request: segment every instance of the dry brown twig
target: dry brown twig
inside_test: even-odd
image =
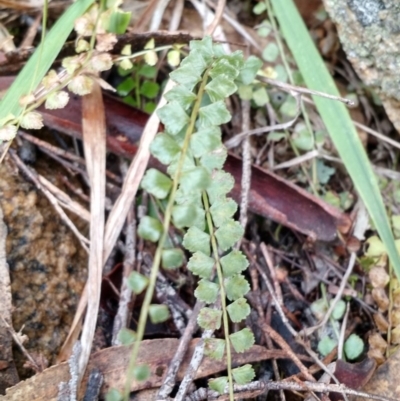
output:
[[[253,392],[252,396],[254,397],[262,395],[271,390],[287,390],[292,391],[307,392],[311,391],[317,393],[326,393],[331,392],[357,396],[368,400],[385,401],[397,401],[395,399],[367,393],[348,388],[342,385],[311,382],[302,382],[304,383],[281,381],[255,381],[245,385],[235,385],[234,389],[237,399],[241,398],[241,393],[248,392]],[[197,392],[188,397],[186,397],[185,401],[194,401],[211,400],[224,401],[228,399],[227,396],[221,396],[216,392],[208,389],[199,389]],[[201,398],[196,393],[201,391]]]

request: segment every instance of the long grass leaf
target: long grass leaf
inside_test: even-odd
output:
[[[95,0],[79,0],[72,4],[57,21],[46,37],[45,41],[39,46],[17,77],[3,98],[0,103],[0,121],[4,118],[11,114],[17,118],[23,109],[19,103],[20,98],[24,95],[28,94],[30,88],[36,88],[53,63],[72,30],[76,19],[84,13]]]
[[[335,146],[353,182],[356,189],[364,203],[387,250],[391,262],[398,278],[400,279],[400,258],[396,249],[393,236],[375,175],[351,119],[348,111],[342,103],[314,96],[314,101]],[[293,55],[308,88],[339,96],[339,93],[333,80],[317,50],[299,13],[292,0],[272,0],[273,9],[280,26],[283,35]]]

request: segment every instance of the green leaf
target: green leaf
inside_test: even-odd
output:
[[[332,339],[327,335],[320,340],[317,347],[319,352],[322,356],[326,356],[327,355],[336,347],[337,343],[338,342]]]
[[[222,169],[227,157],[227,151],[224,145],[219,148],[214,150],[214,151],[206,153],[201,157],[200,162],[203,167],[207,169],[210,173],[214,170],[220,170]]]
[[[318,299],[311,304],[310,308],[315,317],[320,320],[321,319],[323,318],[326,313],[328,309],[328,307],[327,303],[324,298],[319,298],[321,299]]]
[[[221,322],[222,312],[223,311],[206,307],[205,307],[200,310],[197,320],[199,326],[205,330],[214,330],[212,331],[219,329],[221,326]]]
[[[222,145],[221,136],[221,131],[219,127],[215,126],[211,126],[211,127],[200,130],[196,132],[191,136],[190,141],[190,147],[192,151],[194,157],[198,158],[202,156],[206,153],[212,151],[216,149]]]
[[[176,101],[181,105],[184,110],[187,110],[192,104],[196,99],[197,97],[194,93],[182,85],[177,85],[172,89],[165,94],[165,99],[169,101]]]
[[[342,318],[345,312],[346,308],[346,304],[343,300],[339,300],[336,305],[332,313],[332,318],[336,320],[338,320]]]
[[[215,263],[214,259],[206,255],[202,252],[195,252],[189,260],[188,265],[187,263],[187,268],[195,274],[203,278],[210,278],[213,267]]]
[[[149,313],[150,319],[153,324],[165,322],[170,317],[170,313],[168,307],[165,305],[153,304],[149,306]]]
[[[194,225],[199,226],[200,229],[205,228],[204,216],[205,214],[204,209],[200,208],[195,205],[191,204],[184,204],[182,205],[175,205],[172,210],[172,216],[174,224],[177,228],[190,227]]]
[[[168,132],[173,135],[177,134],[186,126],[189,121],[189,117],[184,110],[180,104],[176,100],[168,103],[157,111],[158,116],[163,124],[167,127]]]
[[[226,295],[229,300],[232,301],[236,300],[242,297],[249,292],[250,286],[248,282],[243,275],[238,274],[229,278],[225,279],[225,283]]]
[[[126,96],[135,88],[136,84],[135,80],[130,76],[129,76],[118,85],[116,89],[119,96]]]
[[[189,191],[197,189],[204,190],[208,187],[211,181],[211,177],[209,172],[203,167],[200,166],[184,172],[181,176],[180,185],[183,191]]]
[[[143,64],[138,71],[138,74],[142,77],[149,79],[154,79],[157,75],[158,70],[157,69],[155,66],[151,66],[147,64]]]
[[[189,64],[185,64],[187,65],[182,65],[177,69],[174,71],[170,73],[170,78],[175,82],[186,87],[190,90],[198,83],[201,79],[200,75],[195,73],[193,70],[193,67]]]
[[[232,374],[235,382],[240,385],[243,385],[248,383],[252,381],[255,376],[255,374],[254,370],[250,364],[246,364],[246,365],[236,368],[232,370]]]
[[[266,11],[267,10],[267,6],[265,2],[263,1],[259,2],[253,7],[253,13],[257,15],[259,15]]]
[[[131,16],[131,12],[125,12],[119,9],[114,9],[110,17],[109,21],[109,25],[107,30],[112,33],[118,34],[120,35],[125,33],[130,22]]]
[[[174,248],[170,249],[164,249],[162,252],[162,267],[165,269],[174,269],[178,268],[182,266],[184,261],[184,256],[183,251],[179,248]]]
[[[111,388],[107,393],[105,399],[107,401],[121,401],[123,400],[123,396],[117,389]]]
[[[169,193],[172,186],[172,180],[167,176],[156,169],[152,168],[146,171],[141,183],[142,188],[159,199],[165,199]]]
[[[214,54],[213,46],[213,42],[210,36],[206,36],[201,40],[194,40],[190,41],[190,47],[191,53],[200,53],[207,64],[210,62]]]
[[[183,246],[188,250],[193,253],[199,251],[203,253],[207,256],[211,255],[210,254],[210,236],[206,233],[196,227],[190,227],[184,237],[183,242]]]
[[[287,96],[286,100],[283,102],[279,109],[280,112],[285,116],[293,118],[297,115],[298,111],[298,105],[296,99],[292,96]],[[299,126],[305,126],[300,123],[301,125]]]
[[[220,260],[223,270],[223,274],[225,278],[227,278],[241,272],[247,268],[249,264],[248,260],[243,254],[243,253],[238,250],[234,250],[229,253],[221,258]]]
[[[237,50],[227,55],[223,55],[222,58],[228,60],[233,66],[239,70],[244,66],[244,62],[243,53],[241,50]]]
[[[398,238],[400,235],[400,215],[393,215],[391,219],[391,221],[394,233],[396,238]]]
[[[133,343],[136,339],[136,333],[132,330],[126,328],[122,328],[118,334],[118,341],[123,345],[129,345]]]
[[[387,252],[385,245],[382,242],[377,236],[371,236],[371,237],[367,239],[366,243],[368,246],[367,250],[365,254],[366,256],[371,257],[379,258],[380,257]]]
[[[247,302],[245,298],[239,298],[228,306],[227,305],[227,310],[229,314],[229,316],[232,322],[237,323],[241,321],[247,317],[250,313],[250,307]]]
[[[210,304],[215,302],[217,298],[219,290],[219,285],[210,281],[206,279],[201,279],[203,280],[200,280],[197,287],[195,291],[195,297],[199,300]]]
[[[253,97],[253,86],[251,85],[240,85],[238,89],[238,93],[239,97],[243,100],[251,100]]]
[[[252,97],[256,105],[256,106],[261,107],[269,103],[269,97],[265,87],[261,87],[259,88],[253,92],[253,97]]]
[[[136,366],[134,370],[134,376],[137,381],[143,381],[150,377],[150,370],[148,366],[146,365],[139,365],[141,366]]]
[[[132,271],[128,277],[127,282],[127,283],[129,287],[135,294],[139,294],[147,287],[148,283],[148,278],[145,276],[135,271]]]
[[[262,53],[262,56],[264,60],[268,62],[275,62],[279,54],[279,49],[275,42],[271,42],[265,47]]]
[[[324,185],[328,183],[331,177],[335,174],[336,170],[335,168],[330,167],[323,162],[322,160],[317,160],[316,162],[316,166],[317,178],[319,183]]]
[[[169,165],[167,169],[167,173],[172,177],[174,176],[178,167],[180,166],[181,168],[181,172],[184,172],[192,169],[196,167],[196,166],[195,162],[192,156],[187,152],[184,158],[183,164],[181,167],[180,163],[180,154],[177,154],[176,156]]]
[[[219,393],[219,394],[223,394],[227,385],[228,381],[228,377],[224,376],[223,376],[216,379],[209,380],[208,384],[210,389],[211,389]]]
[[[238,77],[239,73],[239,71],[232,62],[225,58],[220,58],[222,59],[217,60],[210,71],[209,74],[213,79],[219,76],[224,75],[229,79],[233,81],[234,80]]]
[[[348,111],[342,103],[313,95],[313,99],[333,142],[351,177],[357,190],[367,209],[382,240],[385,244],[390,260],[393,265],[397,278],[400,279],[400,257],[396,248],[385,208],[376,178]],[[340,96],[332,76],[326,67],[297,9],[292,0],[285,1],[277,0],[272,0],[274,11],[286,41],[294,57],[306,84],[309,89],[321,91],[336,96]]]
[[[232,80],[228,77],[224,75],[220,75],[210,81],[205,87],[205,89],[209,96],[212,102],[215,102],[219,100],[222,100],[236,92],[237,87]]]
[[[254,336],[252,332],[249,328],[245,328],[235,333],[229,335],[233,347],[237,353],[241,353],[249,349],[253,346],[255,341]]]
[[[22,97],[32,90],[35,90],[52,65],[73,29],[75,20],[85,12],[95,0],[81,0],[70,5],[60,18],[58,18],[52,29],[46,36],[44,42],[38,46],[36,50],[24,67],[18,74],[16,78],[0,102],[0,121],[12,114],[18,119],[23,109],[19,102]]]
[[[344,345],[344,351],[346,355],[346,356],[349,360],[353,360],[359,357],[362,353],[364,349],[364,344],[362,340],[359,336],[355,334],[351,334],[345,342]]]
[[[157,106],[154,102],[150,101],[146,102],[143,108],[143,111],[148,114],[152,114],[156,108]]]
[[[229,122],[231,118],[231,116],[225,105],[221,100],[206,106],[199,108],[199,125],[201,128],[210,126],[215,125],[220,125]]]
[[[155,82],[148,81],[144,81],[146,82],[143,82],[140,88],[140,93],[144,96],[149,99],[153,99],[159,94],[160,88],[159,84]]]
[[[208,338],[204,340],[204,354],[216,360],[221,360],[223,357],[225,349],[226,341],[223,339],[212,338]]]
[[[191,52],[189,55],[182,60],[181,65],[182,67],[186,67],[188,66],[194,75],[199,76],[201,77],[206,69],[208,64],[201,52]]]
[[[191,191],[185,191],[179,187],[178,188],[175,197],[175,201],[177,205],[184,204],[189,204],[189,203],[199,207],[203,208],[202,197],[202,191],[195,189]]]
[[[232,175],[226,172],[222,171],[215,171],[212,175],[211,183],[207,190],[207,193],[210,199],[210,203],[213,204],[217,200],[224,196],[233,189],[234,185],[234,179]]]
[[[244,233],[243,227],[240,224],[240,223],[231,219],[226,222],[217,229],[215,233],[218,242],[218,246],[224,251],[232,247],[235,243],[241,239]]]
[[[297,148],[301,150],[308,151],[312,150],[314,147],[314,137],[312,132],[308,130],[308,129],[305,124],[301,123],[298,123],[295,128],[292,136],[293,142],[293,143]]]
[[[159,220],[156,219],[149,216],[145,216],[141,218],[140,223],[138,228],[138,232],[139,236],[146,240],[148,240],[154,242],[158,241],[163,230],[162,224],[161,224]]]
[[[229,198],[222,198],[215,201],[210,208],[211,215],[215,226],[219,227],[230,220],[236,211],[237,209],[237,203],[233,199]]]
[[[167,134],[161,133],[156,136],[153,140],[150,146],[150,150],[153,156],[157,158],[160,162],[166,165],[170,164],[175,157],[177,156],[181,149],[173,138]]]
[[[248,85],[252,83],[255,78],[257,73],[261,68],[263,64],[261,60],[258,57],[251,55],[245,61],[244,65],[240,71],[240,79],[244,85]]]

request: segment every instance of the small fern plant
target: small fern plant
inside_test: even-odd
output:
[[[163,223],[150,216],[143,217],[139,225],[139,235],[158,244],[141,314],[133,355],[135,359],[148,314],[155,318],[163,306],[150,305],[157,275],[160,265],[167,265],[173,260],[179,260],[180,250],[168,247],[168,228],[171,223],[176,227],[185,230],[183,245],[191,255],[186,267],[200,278],[194,296],[207,304],[198,315],[198,324],[202,329],[214,331],[223,327],[224,339],[211,338],[206,340],[205,354],[216,359],[221,359],[226,355],[228,376],[209,381],[210,387],[220,393],[224,392],[227,384],[233,400],[233,383],[244,384],[253,379],[255,373],[249,364],[235,369],[231,369],[231,346],[237,352],[244,352],[254,344],[254,335],[247,327],[229,335],[229,322],[242,322],[251,311],[245,298],[250,286],[243,274],[248,265],[247,257],[233,247],[245,233],[242,227],[233,217],[237,209],[235,201],[227,196],[234,184],[233,176],[222,169],[228,153],[222,143],[220,126],[230,121],[231,116],[225,105],[224,99],[237,92],[238,86],[251,84],[262,63],[257,57],[251,56],[245,61],[241,51],[226,55],[221,45],[213,43],[209,36],[201,40],[190,41],[190,53],[169,76],[177,85],[166,94],[167,104],[158,110],[158,115],[164,126],[164,132],[157,135],[151,146],[151,153],[162,163],[167,165],[166,174],[152,168],[147,171],[142,182],[142,187],[153,196],[159,199],[168,199]]]

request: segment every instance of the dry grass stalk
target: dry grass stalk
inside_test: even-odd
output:
[[[89,358],[95,330],[100,300],[100,293],[102,276],[103,260],[103,245],[105,218],[104,214],[105,206],[105,188],[106,150],[106,132],[105,113],[101,90],[100,86],[94,81],[92,93],[83,97],[82,106],[82,115],[83,141],[88,174],[89,176],[91,192],[91,213],[90,236],[91,241],[88,268],[88,280],[87,284],[88,304],[86,315],[81,338],[82,350],[79,360],[79,379],[81,380],[85,371]]]

